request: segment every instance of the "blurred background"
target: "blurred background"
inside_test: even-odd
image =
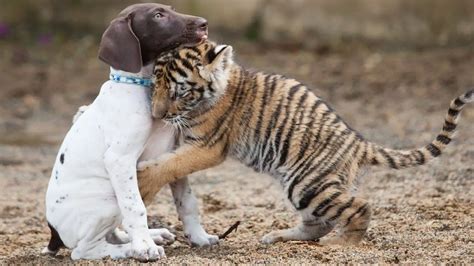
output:
[[[416,147],[428,142],[439,130],[450,100],[474,85],[474,0],[162,0],[158,2],[173,5],[178,11],[205,17],[210,23],[210,39],[233,45],[237,62],[249,68],[282,74],[303,81],[317,94],[328,101],[346,121],[370,140],[395,148]],[[190,250],[181,235],[172,247],[167,248],[168,262],[192,264],[227,263],[298,263],[331,262],[388,263],[411,262],[425,263],[463,261],[472,264],[472,226],[474,190],[474,108],[468,106],[460,122],[459,135],[445,156],[428,166],[396,172],[377,168],[362,182],[361,193],[369,192],[369,198],[374,207],[372,226],[362,247],[353,249],[325,248],[310,244],[263,246],[257,243],[259,236],[273,228],[283,229],[293,224],[295,220],[278,190],[269,179],[258,175],[234,163],[226,163],[219,168],[196,174],[191,181],[200,201],[205,225],[212,233],[220,233],[237,219],[244,221],[238,232],[216,250]],[[128,5],[143,1],[95,0],[0,0],[0,189],[0,262],[15,264],[25,262],[40,264],[59,263],[56,259],[38,256],[49,236],[44,218],[44,195],[56,153],[78,107],[90,103],[108,76],[109,67],[97,59],[98,46],[102,33],[116,14]],[[149,215],[181,233],[171,197],[166,189],[150,208]],[[58,260],[69,261],[67,252]]]
[[[435,51],[462,47],[461,52],[471,48],[474,37],[474,1],[468,0],[315,0],[296,0],[291,2],[283,0],[179,0],[171,1],[163,0],[162,3],[173,5],[179,11],[205,17],[209,20],[211,39],[237,46],[238,61],[248,66],[259,67],[269,71],[282,71],[315,85],[326,85],[323,81],[331,76],[318,76],[316,83],[311,79],[320,67],[329,67],[317,63],[321,57],[326,58],[330,55],[341,55],[341,59],[348,56],[361,55],[367,58],[363,65],[374,67],[384,60],[380,52],[390,53],[404,51],[412,52]],[[29,127],[27,120],[44,111],[59,115],[71,116],[71,110],[93,99],[101,82],[107,75],[108,68],[96,58],[100,36],[112,18],[127,5],[141,1],[91,0],[0,0],[0,111],[2,115],[0,122],[0,132],[15,132]],[[288,60],[284,59],[284,64],[275,64],[276,57],[267,60],[262,57],[269,54],[288,55]],[[339,85],[331,83],[325,89],[335,89]],[[345,72],[344,66],[340,66],[335,72]],[[283,69],[293,64],[299,67],[289,67],[289,72]],[[337,83],[351,81],[340,79]],[[402,78],[401,83],[408,81]]]

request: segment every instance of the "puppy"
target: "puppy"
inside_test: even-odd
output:
[[[165,256],[164,249],[154,243],[162,244],[174,241],[174,236],[165,229],[148,229],[146,210],[137,186],[136,165],[152,131],[155,144],[150,146],[157,149],[144,154],[154,155],[171,147],[174,142],[173,131],[153,122],[150,111],[150,79],[154,59],[161,53],[183,44],[197,44],[207,37],[207,22],[202,18],[185,15],[175,12],[171,7],[158,4],[137,4],[126,8],[111,23],[102,36],[99,53],[99,58],[111,66],[110,80],[103,84],[97,97],[91,105],[82,109],[83,113],[77,120],[67,134],[61,146],[55,162],[46,195],[46,216],[51,232],[51,241],[42,253],[54,254],[63,246],[72,249],[71,259],[99,259],[109,256],[115,259],[130,257],[145,261],[158,259]],[[174,195],[178,201],[185,201],[191,206],[195,200],[192,194],[186,193],[190,190],[186,181],[174,185]],[[191,218],[185,211],[181,218],[191,219],[196,231],[194,223],[199,222],[198,214],[193,213]],[[121,225],[125,231],[117,229]]]

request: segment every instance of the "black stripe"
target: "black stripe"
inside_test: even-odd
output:
[[[195,52],[199,55],[201,55],[201,52],[197,47],[193,46],[192,47],[188,47],[186,48]]]
[[[287,174],[291,178],[293,175],[294,177],[289,186],[288,191],[288,199],[291,201],[294,188],[304,177],[304,176],[300,174],[306,169],[310,167],[311,167],[312,163],[314,163],[314,159],[319,155],[321,150],[323,149],[324,145],[321,145],[313,150],[309,155],[303,158],[299,164],[295,163],[291,166],[289,168],[291,172]]]
[[[264,84],[264,92],[263,96],[261,100],[261,104],[259,109],[257,120],[256,126],[255,128],[255,132],[254,137],[255,135],[257,139],[259,139],[261,127],[262,125],[262,121],[264,114],[265,107],[267,103],[267,99],[269,90],[265,89],[266,88],[268,87],[268,84],[272,76],[268,75],[265,77]]]
[[[300,200],[297,208],[295,209],[299,210],[307,208],[308,206],[314,198],[327,189],[332,186],[340,185],[340,182],[334,181],[332,182],[324,183],[323,185],[319,184],[318,186],[314,187],[311,189],[306,191],[303,195]]]
[[[370,143],[369,145],[368,143],[368,149],[370,149],[372,153],[372,157],[371,160],[372,158],[371,164],[375,165],[379,165],[380,163],[380,162],[377,158],[377,151],[375,149],[374,145]]]
[[[265,115],[267,109],[271,108],[271,104],[274,92],[278,82],[280,81],[278,76],[273,75],[271,81],[269,79],[265,79],[264,87],[265,91],[262,101],[259,115],[257,123],[255,137],[258,144],[258,148],[254,157],[251,164],[254,167],[258,166],[263,159],[264,161],[264,155],[263,153],[266,149],[267,145],[272,145],[272,142],[264,136],[261,140],[260,133],[263,129],[263,119]],[[272,121],[269,121],[269,124],[272,124]],[[257,169],[261,171],[265,169]],[[276,138],[273,140],[276,141]]]
[[[359,142],[356,147],[356,149],[352,152],[352,156],[350,158],[351,163],[356,159],[358,160],[357,163],[359,163],[359,161],[360,161],[359,158],[364,158],[365,156],[363,153],[361,157],[359,157],[357,156],[362,147],[361,148],[362,144],[363,143]]]
[[[382,148],[377,151],[381,154],[382,154],[382,156],[386,159],[388,163],[391,168],[398,169],[398,167],[391,155],[390,155],[385,151],[386,150]]]
[[[342,120],[336,113],[335,117],[336,116],[334,120],[333,119],[332,124],[336,124],[342,121]]]
[[[250,166],[259,171],[263,170],[258,168],[257,167],[261,159],[262,151],[265,147],[265,144],[269,144],[268,140],[264,139],[262,142],[260,134],[262,130],[263,124],[263,119],[265,115],[265,111],[268,106],[268,99],[270,95],[272,95],[274,90],[266,89],[269,88],[274,88],[276,84],[277,77],[272,75],[267,75],[264,80],[263,89],[264,91],[263,96],[261,99],[261,103],[258,114],[257,119],[256,125],[252,132],[254,132],[252,141],[255,143],[254,151],[251,158]]]
[[[191,71],[195,70],[194,69],[192,65],[188,60],[184,59],[182,59],[181,62],[184,67]]]
[[[332,139],[335,135],[333,134],[320,146],[314,150],[310,156],[300,164],[291,172],[290,176],[293,176],[295,173],[300,172],[298,176],[294,178],[290,185],[288,189],[288,199],[291,201],[293,193],[294,187],[302,181],[306,175],[302,174],[308,172],[307,169],[314,169],[312,168],[316,167],[311,164],[314,163],[315,158],[321,154],[322,152],[326,150],[326,148],[332,140]],[[293,166],[289,168],[291,169],[295,168]]]
[[[275,152],[272,147],[272,141],[270,140],[270,136],[280,116],[283,105],[283,98],[280,98],[277,105],[276,110],[273,111],[272,114],[270,121],[266,129],[264,140],[267,140],[268,151],[266,155],[264,156],[263,161],[264,169],[268,163],[269,165],[274,156]],[[276,87],[276,82],[272,85]],[[271,89],[274,90],[274,88]]]
[[[250,136],[253,131],[250,127],[250,123],[249,122],[252,116],[254,109],[252,105],[245,109],[244,114],[240,117],[239,125],[242,131],[242,139],[248,140],[244,144],[243,154],[240,155],[241,159],[245,159],[251,150],[249,146],[251,145],[251,140]],[[258,91],[257,82],[256,82],[258,75],[254,75],[252,79],[252,83],[248,84],[248,88],[246,90],[246,102],[252,103],[256,97]],[[251,93],[248,92],[251,91]]]
[[[198,136],[192,135],[186,135],[185,137],[185,141],[188,143],[193,143],[200,142],[204,139],[203,138]]]
[[[451,140],[452,139],[444,135],[438,135],[436,139],[438,141],[446,145],[450,143]]]
[[[200,107],[199,110],[195,110],[191,111],[190,115],[193,119],[193,121],[189,124],[194,126],[199,125],[205,122],[207,122],[207,120],[204,116],[209,112],[214,110],[213,105],[206,105]],[[203,117],[205,118],[198,122],[197,121],[198,118],[203,118]]]
[[[365,162],[367,158],[368,149],[368,145],[365,145],[364,148],[363,155],[362,153],[361,159],[358,163],[359,167],[363,162]],[[363,142],[359,145],[362,146],[360,145],[365,144],[367,143]]]
[[[322,140],[322,145],[317,146],[311,154],[309,158],[303,161],[304,163],[299,165],[292,173],[293,175],[296,171],[300,171],[300,180],[304,178],[307,174],[308,173],[310,173],[316,169],[316,165],[314,165],[314,160],[324,152],[326,151],[328,146],[332,146],[332,150],[333,154],[338,151],[337,150],[336,143],[333,143],[333,138],[339,136],[333,133],[327,137],[323,142]],[[324,158],[318,161],[316,162],[320,164],[323,160],[329,156],[330,152],[328,152]],[[320,144],[319,141],[318,144]],[[310,171],[307,170],[310,169]],[[335,139],[338,140],[340,139]],[[301,171],[299,170],[302,169]]]
[[[224,130],[221,131],[219,135],[215,138],[214,139],[213,141],[208,144],[208,147],[212,147],[219,143],[225,137],[223,136],[227,136],[227,138],[225,139],[228,139],[228,134],[229,128],[228,127],[224,127]],[[227,145],[227,141],[226,141],[226,145]]]
[[[312,118],[313,120],[314,116],[312,115],[314,104],[310,106],[305,104],[301,110],[302,111],[299,111],[300,115],[298,119],[297,118],[297,122],[293,121],[293,123],[297,123],[295,125],[296,129],[295,130],[300,133],[303,131],[306,134],[308,130],[308,126],[307,124],[303,124],[303,119],[308,116],[308,113]],[[297,155],[295,159],[295,153],[292,157],[293,161],[290,167],[293,167],[300,159],[302,155],[300,153],[302,149],[301,145],[303,145],[303,141],[302,138],[295,139],[299,141],[297,145],[299,144],[300,148],[298,153],[296,155]],[[308,94],[308,90],[306,88],[305,91],[305,95]],[[308,106],[312,108],[309,108],[310,112],[308,112]],[[305,148],[304,150],[303,148],[303,156],[304,154]],[[300,108],[297,109],[300,110]],[[307,98],[306,96],[305,99]]]
[[[212,63],[220,52],[223,52],[221,51],[225,49],[223,49],[217,53],[215,52],[215,48],[211,49],[207,52],[206,57],[208,62],[211,63]]]
[[[452,132],[453,131],[456,129],[456,124],[453,123],[446,120],[445,121],[445,122],[443,126],[443,130],[448,132]]]
[[[210,92],[214,93],[215,91],[214,87],[213,89],[213,84],[214,84],[212,80],[209,80],[208,82],[208,86],[207,86]]]
[[[300,149],[298,153],[298,157],[294,164],[292,166],[296,165],[304,156],[307,149],[309,145],[309,135],[313,130],[313,125],[316,118],[316,115],[312,115],[312,116],[309,122],[305,126],[306,128],[304,134],[301,139],[302,139],[302,141],[300,145]],[[313,105],[311,108],[310,114],[313,114],[320,104],[323,103],[321,100],[317,100]]]
[[[354,213],[349,216],[345,225],[344,226],[344,227],[350,224],[350,223],[354,216],[360,213],[362,215],[360,215],[361,217],[366,213],[368,204],[366,202],[365,204],[358,208]]]
[[[227,108],[219,117],[214,124],[214,126],[212,130],[208,132],[207,139],[206,137],[205,145],[209,144],[213,138],[215,138],[222,126],[227,124],[230,119],[231,122],[234,115],[234,114],[233,110],[237,108],[239,104],[241,97],[239,90],[234,90],[234,92],[231,102],[230,100],[230,104]],[[242,75],[240,75],[238,85],[240,87],[243,79]]]
[[[231,106],[222,114],[227,114],[229,115],[224,115],[226,119],[219,123],[215,125],[225,129],[220,131],[215,134],[214,135],[214,139],[212,143],[210,143],[210,146],[214,146],[216,144],[228,133],[229,129],[229,128],[228,124],[232,122],[234,120],[235,114],[234,110],[239,107],[241,103],[244,98],[244,94],[242,92],[240,88],[242,88],[245,81],[243,73],[239,72],[239,79],[237,87],[238,88],[233,91],[233,98],[231,102]],[[216,134],[219,133],[219,135]],[[211,141],[211,139],[208,140]],[[221,126],[226,126],[224,127]],[[226,140],[227,141],[228,137]]]
[[[341,136],[333,133],[325,144],[324,148],[320,150],[320,151],[317,155],[316,160],[325,150],[329,143],[330,147],[330,151],[324,155],[325,156],[318,160],[318,165],[314,165],[312,168],[306,169],[302,175],[305,176],[310,173],[316,170],[316,169],[320,164],[324,167],[317,171],[322,171],[322,169],[327,169],[334,168],[335,164],[339,163],[342,156],[334,156],[337,154],[345,154],[354,146],[357,141],[356,138],[349,143],[344,149],[343,151],[339,152],[339,150],[345,143],[346,145],[347,138],[341,138]],[[329,164],[326,160],[335,158],[336,160]],[[339,137],[334,141],[328,141],[334,136]]]
[[[176,64],[176,61],[172,60],[174,61],[171,61],[168,65],[168,69],[172,71],[176,71],[177,67],[178,68]]]
[[[179,83],[178,82],[172,74],[168,71],[166,73],[166,77],[170,80],[175,83]]]
[[[303,123],[303,119],[307,116],[305,115],[310,114],[312,117],[313,115],[309,113],[308,112],[308,107],[310,107],[307,103],[306,105],[306,100],[308,97],[309,92],[307,88],[303,88],[305,89],[305,97],[304,102],[301,102],[301,104],[304,104],[301,109],[300,107],[298,108],[300,115],[297,121],[294,121],[297,130],[298,130],[300,133],[302,128],[306,129],[308,125],[304,124]],[[312,108],[312,105],[311,106]]]
[[[417,158],[417,162],[419,165],[423,165],[425,162],[425,157],[422,151],[418,150],[415,152],[419,155],[415,158]]]
[[[187,80],[186,82],[189,86],[194,87],[197,85],[197,84],[198,83]]]
[[[465,104],[460,98],[456,98],[454,101],[454,103],[458,108],[464,105]]]
[[[469,90],[471,91],[466,92],[464,95],[465,98],[470,99],[474,94],[474,90]]]
[[[176,70],[177,73],[178,71],[178,74],[185,78],[189,77],[188,76],[187,74],[182,68],[178,67]]]
[[[327,208],[321,213],[318,212],[320,211],[327,206],[334,200],[342,194],[342,192],[338,191],[333,194],[328,198],[327,198],[320,203],[315,209],[312,213],[314,215],[312,216],[318,217],[323,216],[330,208],[330,206]]]
[[[327,219],[329,221],[333,221],[339,218],[345,210],[351,207],[353,203],[355,198],[353,196],[349,201],[338,209],[335,215]]]
[[[341,159],[341,156],[336,156],[335,160],[329,164],[325,161],[329,158],[333,158],[336,153],[338,153],[339,149],[335,148],[329,153],[329,151],[323,158],[319,160],[319,163],[322,164],[324,168],[319,168],[318,172],[322,173],[314,179],[308,184],[307,184],[303,190],[304,192],[320,180],[335,170]],[[351,143],[347,145],[347,147],[339,154],[346,154],[349,150],[353,148],[358,139],[354,139]],[[302,178],[303,178],[307,175],[315,171],[319,165],[315,165],[309,169],[305,172],[301,174]]]
[[[448,109],[448,114],[452,116],[457,116],[459,114],[460,110],[456,110],[451,108]]]
[[[199,58],[191,53],[190,52],[186,52],[185,56],[188,60],[189,59],[196,61],[201,61],[200,58]]]
[[[330,124],[329,121],[334,118],[330,115],[333,114],[331,110],[328,110],[323,113],[320,121],[318,121],[319,126],[320,126],[315,134],[313,134],[314,140],[316,142],[320,142],[321,138],[321,134],[323,130],[327,124]],[[329,107],[324,103],[323,102],[324,106]],[[332,135],[334,135],[334,132],[332,132]],[[313,133],[312,131],[311,133]]]
[[[229,128],[228,123],[233,120],[234,119],[232,119],[234,115],[233,110],[237,107],[239,100],[239,95],[236,93],[234,93],[233,98],[230,105],[221,115],[217,120],[212,131],[209,131],[207,135],[208,135],[205,145],[212,146],[216,144],[222,139],[223,135],[227,133]]]
[[[301,175],[301,179],[303,179],[307,176],[315,171],[319,167],[323,166],[325,168],[321,168],[317,171],[321,173],[316,178],[311,181],[310,185],[306,187],[305,189],[309,188],[308,187],[313,185],[314,183],[319,181],[319,179],[327,175],[334,169],[335,165],[335,164],[339,162],[339,158],[336,158],[336,161],[330,164],[329,164],[325,161],[330,158],[334,157],[335,153],[336,155],[340,147],[332,147],[333,149],[328,150],[328,151],[324,156],[324,157],[319,160],[317,160],[316,164],[303,168],[303,172],[302,170],[300,174]],[[317,154],[314,160],[324,153],[323,152],[327,150],[326,148],[320,150]],[[331,145],[334,146],[336,145]]]
[[[282,148],[278,151],[279,155],[280,155],[278,163],[276,166],[276,168],[280,167],[282,165],[286,162],[292,137],[294,132],[295,124],[294,122],[290,122],[290,127],[284,140]],[[290,94],[292,97],[288,101],[287,105],[289,108],[292,104],[294,94],[296,94],[303,86],[302,84],[298,84],[290,89]],[[298,108],[293,112],[298,115],[298,112],[301,108],[302,105],[306,99],[308,94],[308,90],[305,90],[298,103]],[[280,138],[283,133],[283,129],[286,125],[287,121],[286,119],[283,124],[281,126],[281,131]],[[279,138],[276,138],[277,143],[278,147],[280,147]],[[293,95],[292,91],[294,91]]]
[[[440,155],[441,154],[441,150],[432,143],[431,143],[427,145],[426,148],[431,154],[434,157],[436,157]]]
[[[328,175],[332,172],[334,171],[334,164],[332,164],[330,168],[329,166],[328,168],[321,172],[311,180],[311,182],[304,187],[301,194],[306,194],[309,188],[313,186],[315,184],[319,182]],[[294,180],[291,184],[291,194],[288,195],[292,197],[292,195],[295,186],[305,179],[305,177],[309,174],[306,173],[311,173],[313,171],[308,171],[308,172],[300,175],[298,180]],[[313,166],[312,169],[317,167],[318,166]]]

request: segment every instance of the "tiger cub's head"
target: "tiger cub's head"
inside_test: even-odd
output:
[[[174,124],[184,119],[189,118],[190,113],[213,104],[225,93],[232,64],[233,48],[228,45],[218,45],[209,41],[207,41],[195,47],[187,47],[176,50],[162,56],[157,60],[154,72],[155,77],[154,88],[152,99],[152,113],[154,118],[161,118]]]

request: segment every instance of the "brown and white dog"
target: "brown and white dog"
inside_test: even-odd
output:
[[[136,165],[138,160],[154,158],[174,147],[174,131],[159,121],[153,121],[150,109],[150,92],[149,83],[155,58],[161,53],[186,44],[193,45],[207,39],[207,23],[205,19],[178,13],[168,6],[157,4],[137,4],[124,9],[111,23],[102,36],[99,53],[99,58],[111,66],[111,79],[103,84],[97,97],[90,106],[80,108],[83,114],[79,116],[67,134],[61,146],[53,169],[46,196],[46,216],[51,232],[51,241],[42,253],[54,254],[63,246],[72,249],[71,259],[99,259],[104,257],[121,258],[132,257],[142,260],[155,260],[165,256],[163,248],[156,245],[174,241],[174,235],[164,229],[148,229],[146,210],[137,185]],[[180,218],[183,222],[185,233],[193,244],[201,246],[215,244],[218,238],[205,232],[200,223],[196,200],[186,180],[171,185]],[[120,225],[125,231],[119,230]]]

